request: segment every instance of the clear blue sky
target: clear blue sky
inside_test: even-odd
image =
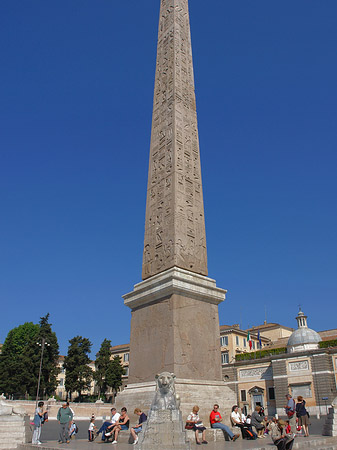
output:
[[[72,0],[0,0],[0,259],[1,343],[11,328],[28,321],[38,322],[40,316],[50,312],[62,353],[66,353],[68,340],[77,335],[88,337],[97,351],[104,337],[116,344],[129,342],[130,310],[123,305],[122,294],[130,292],[141,277],[147,175],[155,65],[157,31],[160,1]],[[209,273],[219,286],[228,290],[227,300],[220,307],[220,324],[240,323],[244,328],[264,322],[266,308],[268,321],[296,327],[295,317],[300,303],[309,317],[308,324],[317,331],[336,327],[337,183],[337,53],[337,0],[218,0],[212,1],[190,0],[190,8],[206,221]]]

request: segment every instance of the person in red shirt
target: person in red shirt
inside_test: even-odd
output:
[[[211,428],[215,428],[222,429],[223,431],[227,433],[231,440],[235,441],[241,435],[239,434],[235,434],[235,436],[228,426],[220,422],[223,420],[219,411],[219,406],[218,404],[214,404],[213,409],[210,414],[210,418]]]

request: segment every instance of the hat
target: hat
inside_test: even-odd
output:
[[[287,426],[287,424],[284,420],[280,419],[279,418],[278,423],[281,427],[283,427]]]

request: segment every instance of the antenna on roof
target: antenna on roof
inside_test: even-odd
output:
[[[267,324],[267,307],[265,304],[265,322],[263,323]]]
[[[242,329],[242,307],[240,307],[240,319],[239,328]]]

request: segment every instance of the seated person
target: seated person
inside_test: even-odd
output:
[[[219,411],[219,406],[218,404],[214,404],[213,409],[210,414],[210,418],[211,428],[216,428],[221,429],[225,432],[227,433],[231,440],[235,441],[240,435],[241,434],[236,434],[234,435],[228,426],[220,422],[223,420]]]
[[[110,427],[111,428],[119,421],[120,415],[117,411],[115,407],[111,408],[111,418],[109,421],[105,421],[100,428],[97,433],[97,435],[102,432],[102,441],[105,441],[105,434],[106,430]]]
[[[239,413],[239,409],[238,405],[234,405],[232,408],[231,417],[231,421],[233,425],[233,426],[237,427],[241,429],[242,437],[244,440],[245,436],[244,431],[245,425],[242,420],[242,416],[240,412]]]
[[[114,439],[112,443],[113,444],[117,444],[117,440],[119,432],[122,430],[128,430],[129,428],[129,424],[130,420],[127,414],[127,408],[123,407],[122,409],[121,407],[121,414],[118,423],[109,427],[108,428],[108,433],[105,433],[105,436],[109,436],[114,434]]]
[[[255,427],[257,431],[258,438],[262,438],[265,437],[264,434],[265,425],[264,424],[264,416],[260,415],[261,410],[261,406],[257,405],[251,417],[251,425]]]
[[[286,434],[285,430],[286,428],[286,423],[281,420],[277,420],[274,416],[269,423],[267,427],[270,433],[270,435],[275,445],[277,446],[278,450],[291,450],[293,446],[294,440],[294,434]]]
[[[131,434],[134,440],[133,444],[136,445],[138,442],[138,436],[137,436],[142,430],[142,425],[147,421],[147,417],[145,413],[140,410],[139,408],[135,408],[134,413],[135,414],[139,416],[139,420],[138,424],[131,428]]]
[[[192,428],[195,432],[196,443],[199,445],[202,443],[203,444],[207,444],[206,438],[205,436],[206,432],[206,428],[203,424],[199,417],[198,413],[200,408],[196,405],[195,405],[192,410],[192,411],[187,418],[187,423],[189,423],[193,424],[193,428]],[[203,433],[202,434],[202,442],[200,442],[199,437],[199,432]]]

